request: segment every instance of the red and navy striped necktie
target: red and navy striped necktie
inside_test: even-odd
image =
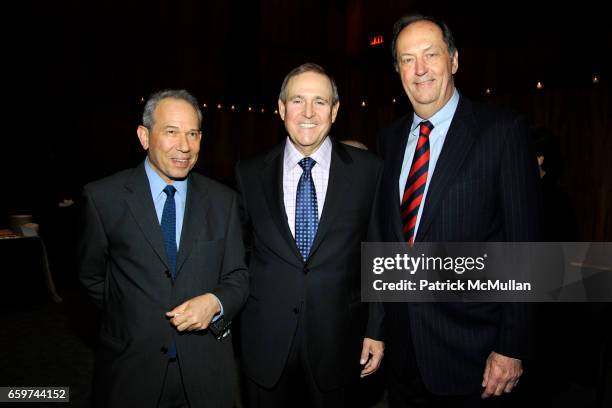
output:
[[[430,153],[429,137],[431,130],[435,127],[428,121],[424,121],[420,123],[420,132],[415,152],[410,170],[405,186],[400,208],[400,212],[403,226],[403,231],[406,242],[412,245],[414,241],[414,235],[419,208],[422,201],[427,181]]]

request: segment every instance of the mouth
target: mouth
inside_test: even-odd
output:
[[[299,123],[298,127],[305,129],[309,129],[313,128],[317,126],[317,124],[313,123]]]
[[[171,160],[173,164],[177,167],[181,168],[185,168],[189,166],[190,160],[188,159],[180,159],[172,158]]]
[[[417,86],[430,85],[428,84],[433,83],[434,79],[427,79],[429,80],[418,81],[420,82],[415,82],[416,87]]]

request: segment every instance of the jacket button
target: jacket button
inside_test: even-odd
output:
[[[294,307],[293,310],[294,314],[299,314],[299,309],[298,307]]]
[[[306,266],[304,266],[303,271],[304,275],[305,274],[309,273],[309,268]]]
[[[168,353],[168,348],[166,346],[162,346],[160,350],[161,353],[165,355],[166,354]]]

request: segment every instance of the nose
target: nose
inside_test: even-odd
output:
[[[305,103],[303,114],[306,118],[310,118],[312,117],[314,113],[314,109],[312,103]]]
[[[427,66],[424,60],[424,59],[417,57],[415,61],[415,74],[421,76],[419,75],[424,75],[427,71]]]
[[[186,132],[182,132],[184,133],[180,133],[178,140],[177,139],[176,149],[181,152],[186,153],[190,151],[190,147],[188,141],[188,137]]]

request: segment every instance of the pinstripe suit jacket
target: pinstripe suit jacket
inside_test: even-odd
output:
[[[537,164],[529,146],[527,127],[517,114],[477,103],[461,97],[431,180],[416,238],[419,242],[435,242],[532,241],[536,239],[537,221]],[[486,359],[491,350],[513,358],[525,359],[529,348],[529,307],[525,304],[491,303],[398,303],[385,305],[388,332],[386,361],[397,372],[420,373],[426,387],[435,394],[444,395],[466,394],[479,391]],[[381,229],[384,241],[404,241],[400,216],[398,184],[402,161],[413,116],[412,112],[379,132],[379,151],[385,160],[381,190]]]

